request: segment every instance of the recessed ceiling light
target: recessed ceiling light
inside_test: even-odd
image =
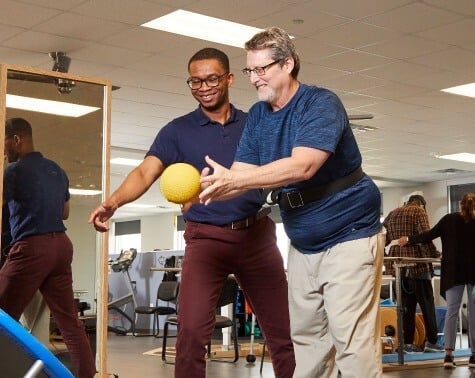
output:
[[[136,167],[137,166],[143,161],[138,159],[120,158],[114,158],[110,160],[111,165],[112,164],[120,165],[131,166]]]
[[[442,155],[436,156],[439,158],[464,162],[471,163],[475,163],[475,154],[469,153],[457,153],[455,154]]]
[[[6,107],[11,108],[57,115],[75,117],[79,117],[91,113],[101,108],[74,104],[65,102],[47,100],[22,96],[7,94],[6,97]]]
[[[440,90],[442,91],[454,94],[471,97],[475,98],[475,83],[471,83],[463,85],[448,88]]]
[[[186,36],[233,46],[243,48],[246,41],[250,39],[257,33],[263,30],[261,29],[229,21],[200,14],[179,9],[168,14],[145,23],[141,26]]]

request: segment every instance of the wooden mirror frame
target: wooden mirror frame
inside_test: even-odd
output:
[[[103,201],[108,197],[110,189],[110,130],[111,108],[111,83],[105,80],[80,76],[52,71],[48,71],[15,65],[4,64],[0,64],[0,126],[0,136],[2,157],[4,152],[4,144],[5,136],[4,127],[6,119],[6,102],[8,75],[8,71],[16,71],[28,74],[41,75],[47,77],[69,80],[100,85],[104,87],[102,109],[102,180],[101,185],[102,191],[101,200]],[[109,237],[108,233],[98,234],[96,245],[96,260],[97,278],[96,293],[97,297],[96,344],[96,365],[99,377],[104,377],[108,376],[107,369],[107,347],[108,287],[108,243]],[[0,193],[3,193],[3,158],[2,160],[2,170],[0,184]],[[85,227],[93,227],[86,223],[88,219],[84,219]],[[61,161],[57,162],[61,165]]]

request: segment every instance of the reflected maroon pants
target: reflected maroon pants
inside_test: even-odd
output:
[[[205,354],[207,345],[211,339],[214,326],[216,304],[225,278],[233,273],[258,319],[259,325],[269,348],[276,378],[291,378],[295,367],[295,359],[290,334],[287,282],[281,255],[276,244],[275,223],[266,216],[247,229],[235,230],[187,221],[185,233],[186,248],[183,262],[178,304],[178,334],[176,349],[175,378],[203,378],[206,374]]]
[[[88,378],[93,377],[96,371],[94,359],[83,324],[78,320],[78,313],[73,294],[71,265],[73,254],[73,246],[67,235],[63,232],[58,232],[26,237],[13,245],[8,256],[5,264],[0,271],[0,307],[17,321],[20,317],[23,311],[37,290],[41,292],[61,332],[64,341],[67,347],[76,371],[74,373],[81,378]]]

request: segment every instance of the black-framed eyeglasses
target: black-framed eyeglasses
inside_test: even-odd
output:
[[[278,63],[280,63],[281,60],[276,60],[264,66],[258,67],[256,67],[253,69],[246,68],[242,69],[242,73],[250,77],[252,72],[254,72],[257,76],[261,76],[265,74],[266,70],[272,66]]]
[[[205,79],[200,79],[196,77],[192,77],[188,78],[186,82],[187,82],[188,86],[193,90],[197,90],[201,88],[204,81],[207,85],[209,87],[217,87],[222,79],[230,73],[228,72],[227,72],[223,74],[218,76],[219,75],[212,75],[208,77]]]

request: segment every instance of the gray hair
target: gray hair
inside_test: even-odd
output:
[[[300,69],[300,59],[296,51],[296,49],[288,33],[278,27],[270,27],[258,33],[245,43],[245,50],[248,51],[259,50],[269,48],[271,52],[272,59],[280,62],[281,67],[285,59],[292,57],[294,61],[294,67],[290,75],[296,80]]]

